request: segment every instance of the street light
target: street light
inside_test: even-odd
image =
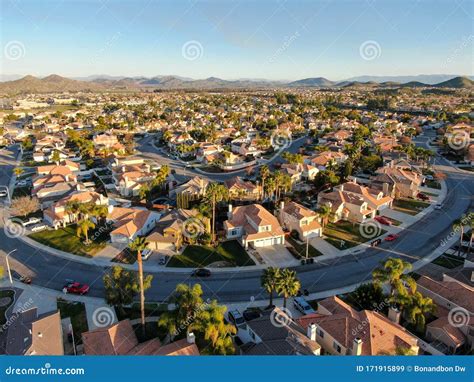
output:
[[[9,261],[8,257],[14,252],[18,249],[13,249],[13,250],[9,252],[6,256],[6,261],[7,269],[9,277],[10,283],[13,284],[13,282],[11,272]]]

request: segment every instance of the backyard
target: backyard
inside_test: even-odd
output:
[[[429,206],[431,204],[417,200],[411,199],[394,199],[392,208],[397,211],[412,215],[416,215],[417,214],[421,211]]]
[[[73,329],[75,342],[76,346],[82,343],[82,333],[88,331],[87,315],[86,314],[85,304],[81,302],[77,302],[69,301],[59,298],[57,300],[57,306],[60,313],[61,319],[66,317],[70,317]]]
[[[186,247],[182,254],[173,256],[167,264],[168,267],[188,267],[195,268],[207,266],[213,263],[222,263],[222,265],[231,266],[249,266],[255,264],[242,247],[237,241],[234,240],[221,243],[215,248],[207,246],[190,245]]]
[[[78,238],[76,231],[76,225],[71,225],[66,227],[55,230],[51,229],[46,230],[30,234],[29,237],[34,240],[38,241],[40,243],[62,251],[86,257],[92,257],[105,247],[108,235],[98,229],[89,231],[90,244],[84,244],[84,237]]]
[[[331,244],[338,249],[343,250],[354,247],[363,243],[369,241],[369,239],[361,235],[360,230],[360,224],[347,221],[339,221],[339,222],[327,224],[323,230],[325,238],[325,240]],[[383,235],[387,231],[380,229],[377,236]],[[372,239],[376,239],[375,235]]]

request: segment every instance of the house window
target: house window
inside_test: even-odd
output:
[[[318,335],[319,337],[324,338],[324,333],[320,328],[318,331]]]
[[[340,353],[341,351],[341,347],[338,343],[334,341],[333,343],[333,347],[335,351],[336,349],[336,352]]]
[[[235,229],[231,231],[231,235],[234,236],[236,236],[238,232],[239,231]]]

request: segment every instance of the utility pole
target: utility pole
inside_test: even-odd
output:
[[[14,252],[18,249],[13,249],[13,250],[9,252],[6,256],[6,260],[7,270],[9,278],[11,284],[13,284],[12,276],[11,274],[11,270],[8,257]]]

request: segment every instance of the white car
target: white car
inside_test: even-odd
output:
[[[144,249],[141,253],[142,260],[146,260],[151,256],[152,252],[152,250],[151,250],[147,248],[148,249]]]
[[[2,190],[1,192],[0,190],[0,197],[6,197],[8,195],[7,191]]]
[[[42,231],[48,228],[49,227],[45,224],[40,224],[42,223],[38,224],[32,227],[31,230],[33,232],[37,232]]]
[[[28,184],[29,183],[25,180],[20,180],[22,181],[18,181],[16,184],[16,186],[21,187],[27,186]]]
[[[42,222],[42,219],[34,217],[33,217],[26,221],[25,220],[22,224],[24,228],[25,227],[29,225],[40,223]]]
[[[442,204],[436,204],[434,208],[437,210],[441,210],[442,208]]]

